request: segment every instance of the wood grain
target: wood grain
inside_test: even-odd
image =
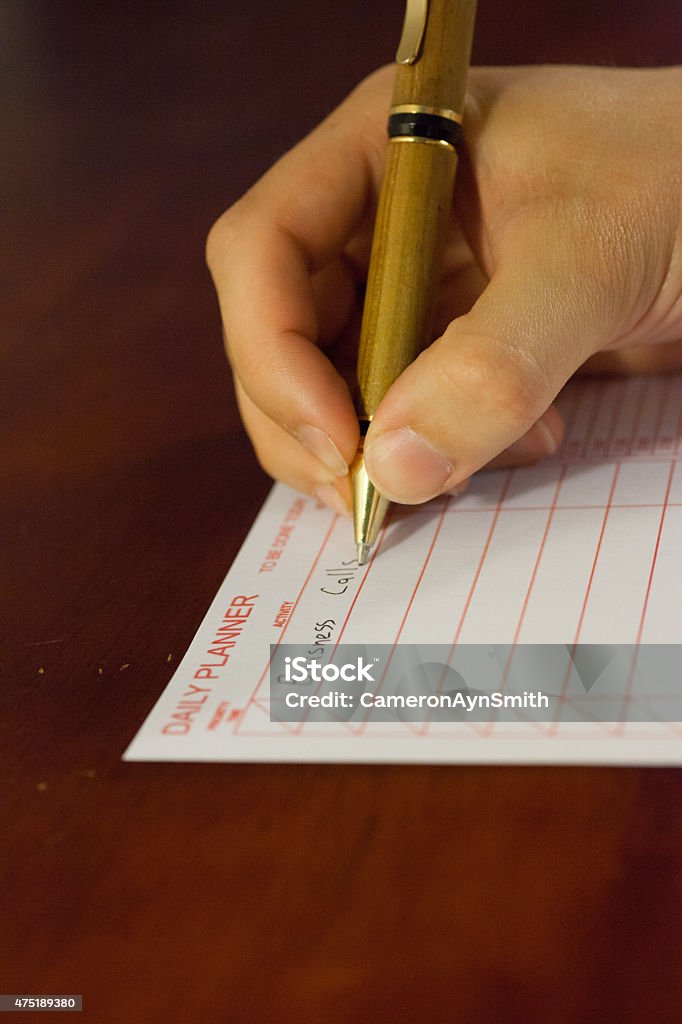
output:
[[[458,158],[453,147],[439,141],[398,137],[388,143],[376,218],[362,320],[358,359],[359,413],[371,418],[389,387],[429,341]],[[390,109],[412,104],[461,114],[470,56],[476,0],[438,0],[429,4],[425,34],[418,61],[398,67]]]
[[[393,105],[409,104],[414,103],[439,108],[452,109],[461,115],[472,43],[476,6],[476,0],[430,0],[424,40],[420,57],[414,64],[400,66],[397,71]]]
[[[679,1018],[681,889],[680,772],[667,770],[121,764],[120,756],[181,658],[268,488],[240,428],[222,350],[216,305],[203,263],[204,236],[216,216],[370,70],[393,57],[403,8],[392,0],[346,3],[226,3],[5,0],[2,7],[2,185],[0,434],[1,646],[0,728],[0,991],[84,994],[84,1019],[98,1023],[406,1021],[547,1024],[672,1022]],[[585,0],[509,4],[480,3],[474,57],[477,63],[555,61],[649,64],[676,60],[674,0],[616,4]]]
[[[449,219],[457,158],[452,146],[429,140],[393,139],[388,145],[376,220],[362,321],[358,362],[358,381],[362,414],[371,418],[392,383],[414,359],[429,339],[447,226]]]

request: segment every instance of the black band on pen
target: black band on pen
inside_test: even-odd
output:
[[[462,135],[461,125],[457,122],[445,117],[433,114],[423,113],[400,112],[390,115],[388,121],[388,132],[389,138],[402,137],[416,137],[446,142],[455,147],[460,140]]]
[[[359,423],[360,436],[365,437],[368,431],[370,424],[371,420],[368,418],[360,417],[358,421]]]

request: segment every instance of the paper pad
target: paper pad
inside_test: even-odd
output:
[[[555,456],[531,468],[479,474],[462,498],[440,498],[426,506],[392,509],[369,566],[356,566],[351,523],[279,484],[274,487],[178,669],[125,754],[127,760],[194,761],[283,761],[431,763],[682,763],[682,725],[669,714],[664,721],[577,722],[561,715],[548,722],[525,721],[386,723],[343,721],[270,722],[269,708],[270,644],[445,644],[454,652],[461,645],[558,644],[579,652],[592,695],[600,693],[600,651],[609,645],[682,645],[682,377],[579,381],[566,389],[559,401],[567,426],[565,443]],[[680,701],[682,680],[670,677],[659,701]],[[622,684],[624,705],[634,699],[626,672]]]

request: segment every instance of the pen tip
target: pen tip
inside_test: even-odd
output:
[[[360,566],[365,565],[369,557],[371,549],[369,545],[359,542],[357,544],[357,559]]]

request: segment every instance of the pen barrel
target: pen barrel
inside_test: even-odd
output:
[[[431,339],[432,321],[448,220],[450,215],[457,157],[452,146],[437,141],[405,138],[390,140],[379,199],[363,313],[358,361],[358,382],[360,397],[360,415],[371,417],[389,387]]]
[[[459,135],[477,0],[427,0],[423,37],[408,63],[397,68],[389,122],[389,139],[376,219],[363,313],[358,360],[359,416],[371,417],[391,384],[431,340],[432,322],[440,275],[447,225],[451,210],[457,156],[454,147]]]

